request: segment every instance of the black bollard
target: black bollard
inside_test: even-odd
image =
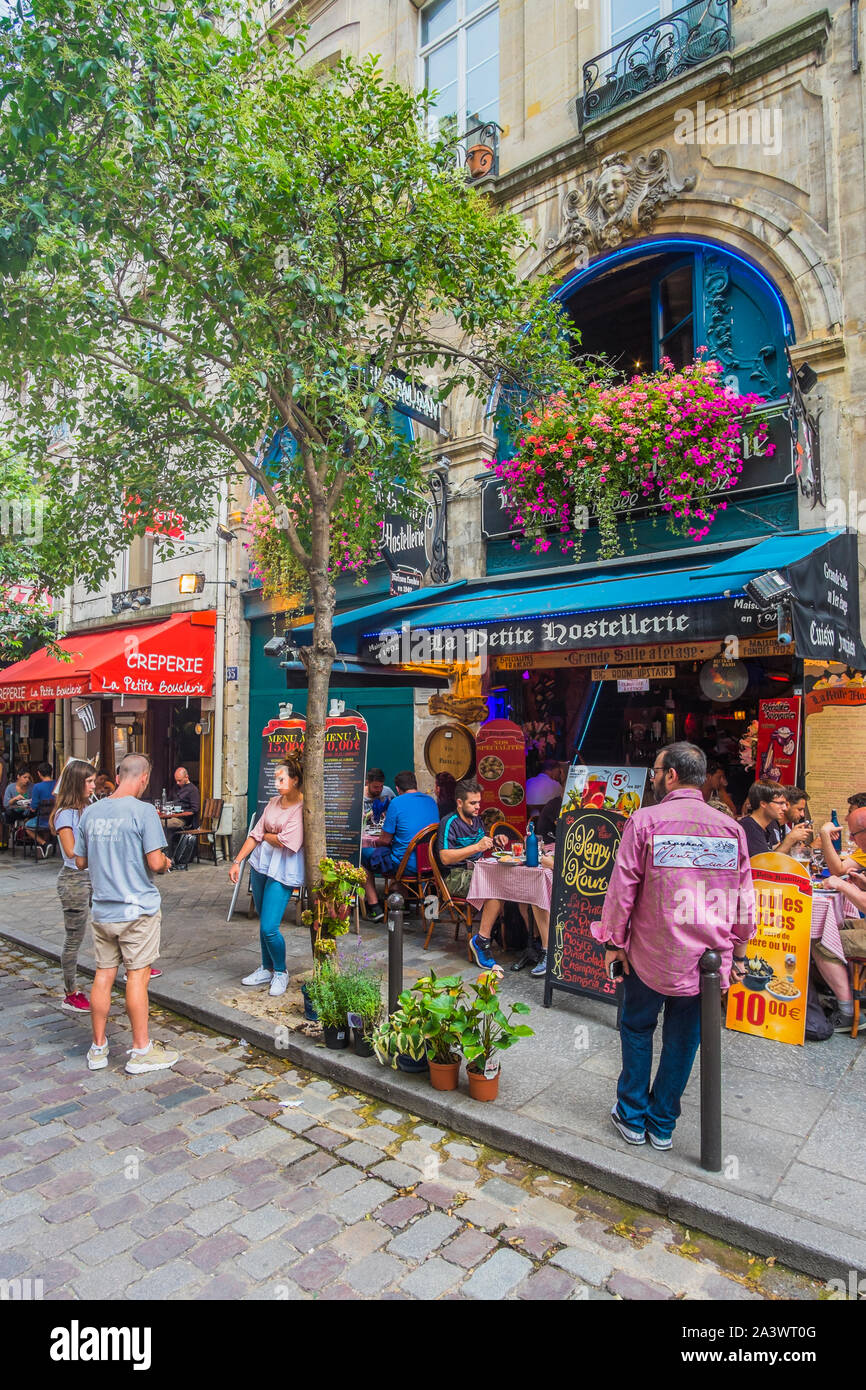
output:
[[[397,1010],[399,996],[403,989],[403,919],[404,899],[399,893],[393,892],[386,901],[388,936],[388,1006],[389,1016]]]
[[[701,1168],[709,1172],[719,1172],[722,1168],[721,1095],[721,979],[720,975],[721,957],[718,951],[707,949],[700,958],[701,998]]]

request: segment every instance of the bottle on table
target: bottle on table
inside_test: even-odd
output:
[[[530,822],[527,831],[525,846],[525,861],[527,867],[538,867],[539,863],[539,847],[538,840],[534,826],[534,822]]]

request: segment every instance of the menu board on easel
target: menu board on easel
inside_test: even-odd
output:
[[[591,926],[600,920],[626,817],[611,811],[597,810],[577,810],[564,813],[557,822],[550,921],[550,934],[543,1004],[550,1007],[554,988],[615,1003],[618,985],[607,978],[604,967],[604,946],[591,935]]]
[[[368,726],[362,715],[356,711],[345,711],[340,715],[326,719],[324,772],[325,814],[326,839],[328,854],[333,859],[346,861],[356,866],[360,864],[360,855],[367,754]]]
[[[276,767],[290,755],[303,756],[306,722],[303,717],[271,719],[262,731],[262,744],[260,756],[257,796],[257,815],[261,815],[267,804],[276,794],[274,779]]]
[[[478,783],[481,789],[481,813],[492,809],[522,836],[526,832],[527,814],[525,795],[526,770],[525,757],[525,741],[522,729],[510,720],[497,719],[489,721],[480,727],[476,736],[476,762]]]

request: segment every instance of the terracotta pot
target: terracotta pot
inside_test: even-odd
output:
[[[349,1036],[349,1029],[347,1023],[339,1027],[326,1025],[323,1026],[324,1039],[326,1047],[335,1050],[348,1048],[350,1039]]]
[[[493,1078],[486,1078],[482,1072],[468,1069],[468,1075],[470,1096],[479,1101],[491,1101],[496,1099],[498,1095],[499,1079],[499,1072]]]
[[[489,173],[492,169],[494,161],[494,151],[491,146],[484,144],[474,144],[467,149],[465,165],[473,179],[479,178]]]
[[[442,1091],[457,1090],[460,1065],[460,1059],[447,1063],[441,1063],[436,1061],[431,1057],[429,1061],[430,1080],[433,1088]]]

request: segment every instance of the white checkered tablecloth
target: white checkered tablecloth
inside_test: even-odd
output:
[[[854,919],[859,920],[859,915],[853,905],[840,893],[827,894],[816,892],[813,896],[811,928],[811,939],[820,939],[823,945],[842,961],[846,961],[840,935],[840,927]]]
[[[473,907],[481,908],[488,899],[494,899],[533,905],[549,912],[550,908],[553,876],[552,870],[541,867],[511,866],[498,864],[493,860],[481,860],[475,863],[467,900]]]

